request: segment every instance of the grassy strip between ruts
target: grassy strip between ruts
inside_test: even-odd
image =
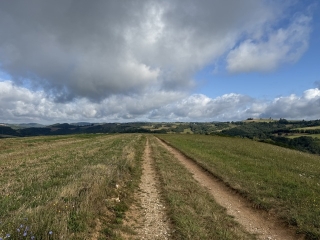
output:
[[[205,189],[199,186],[192,176],[178,161],[174,159],[173,155],[165,150],[153,136],[150,140],[152,151],[152,157],[154,158],[157,171],[160,177],[162,192],[168,207],[168,214],[172,221],[173,235],[173,239],[255,239],[255,237],[245,232],[231,217],[226,214],[226,210],[217,204]]]
[[[245,139],[224,137],[197,135],[190,136],[186,135],[161,135],[161,138],[169,143],[197,162],[203,167],[245,196],[253,203],[255,207],[267,210],[273,209],[277,215],[289,224],[297,226],[298,232],[306,234],[306,239],[320,239],[320,156],[313,155],[253,141]]]
[[[21,239],[117,239],[120,231],[123,231],[121,223],[125,213],[132,200],[132,193],[138,186],[141,173],[141,159],[145,144],[145,138],[140,135],[77,135],[65,137],[44,137],[9,139],[0,139],[0,238]]]

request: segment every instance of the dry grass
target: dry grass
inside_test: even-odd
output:
[[[17,239],[26,233],[28,237],[34,236],[38,239],[92,239],[103,237],[116,238],[118,229],[127,206],[132,201],[131,196],[133,191],[137,186],[140,176],[140,160],[144,145],[144,138],[140,135],[92,135],[87,135],[7,139],[0,140],[0,214],[1,218],[0,237],[4,237],[9,233],[13,239]],[[119,198],[120,202],[113,200]]]

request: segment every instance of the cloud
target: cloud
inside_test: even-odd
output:
[[[92,122],[116,122],[141,121],[233,121],[246,119],[250,117],[257,118],[272,118],[277,119],[281,118],[292,119],[320,119],[320,90],[317,88],[306,90],[301,96],[293,95],[285,96],[277,98],[271,101],[256,99],[246,95],[232,93],[223,95],[215,98],[210,98],[202,94],[195,94],[188,96],[184,92],[168,91],[159,91],[128,96],[113,96],[104,100],[100,103],[93,102],[83,98],[70,102],[61,103],[55,101],[42,91],[33,91],[26,88],[15,85],[12,81],[0,81],[0,122],[32,122],[47,123],[87,121]]]
[[[159,91],[146,93],[142,95],[137,95],[125,96],[115,95],[108,98],[99,103],[93,102],[85,98],[78,99],[71,102],[57,102],[43,91],[33,91],[23,87],[15,85],[12,81],[0,81],[0,122],[32,122],[51,123],[62,122],[83,121],[100,122],[109,121],[113,122],[118,121],[125,121],[148,120],[148,115],[152,110],[176,101],[181,98],[186,97],[186,93],[171,91]]]
[[[298,61],[308,46],[312,17],[307,11],[289,17],[284,12],[297,1],[287,0],[285,5],[279,1],[249,0],[236,1],[232,0],[173,0],[169,1],[145,0],[132,1],[128,0],[116,1],[97,0],[92,2],[81,0],[61,0],[51,1],[31,0],[27,1],[0,1],[0,73],[9,80],[5,81],[0,79],[0,122],[44,122],[49,123],[79,121],[136,121],[163,120],[170,121],[239,120],[247,117],[274,116],[286,117],[303,116],[319,116],[311,109],[305,110],[292,100],[298,100],[306,106],[311,106],[317,109],[317,95],[313,95],[309,92],[302,96],[283,97],[269,102],[257,100],[245,95],[231,93],[213,99],[201,94],[190,95],[197,83],[193,78],[198,71],[213,63],[226,60],[229,72],[258,71],[266,71],[274,69],[285,63]]]
[[[309,89],[305,91],[302,96],[298,96],[294,94],[286,97],[280,97],[275,99],[267,106],[265,108],[261,115],[265,117],[271,116],[274,118],[302,119],[320,119],[320,90],[317,88],[313,89]]]
[[[284,63],[290,63],[298,61],[302,55],[308,48],[309,37],[311,30],[310,24],[311,20],[311,17],[304,15],[298,15],[300,16],[295,16],[290,25],[286,28],[281,28],[272,30],[265,35],[255,39],[255,38],[248,39],[243,42],[228,54],[227,59],[227,69],[231,72],[241,72],[264,71],[269,71],[275,69]]]
[[[165,116],[167,116],[167,121],[211,121],[237,119],[241,118],[246,109],[254,100],[247,96],[238,94],[230,93],[232,94],[228,94],[212,99],[202,94],[195,94],[174,103],[170,104],[155,111],[150,115],[150,119],[161,119]]]
[[[283,5],[263,0],[244,0],[240,1],[228,0],[221,1],[203,0],[195,2],[191,0],[153,1],[146,0],[132,1],[127,0],[117,1],[107,1],[63,0],[51,1],[32,0],[28,1],[0,1],[0,70],[11,75],[13,81],[17,84],[30,86],[34,89],[41,89],[59,102],[67,102],[79,98],[85,98],[98,102],[114,95],[144,94],[155,89],[169,91],[187,91],[195,85],[192,76],[208,64],[224,56],[243,38],[244,34],[256,35],[265,30],[266,23],[275,22],[275,12],[281,12]],[[295,21],[295,25],[270,35],[270,41],[266,43],[247,40],[231,53],[230,61],[231,71],[244,69],[235,63],[247,48],[249,53],[245,60],[259,55],[256,51],[265,45],[275,51],[281,46],[298,43],[301,38],[307,35],[307,30],[296,38],[294,32],[302,31],[307,23],[301,19]],[[295,61],[303,51],[299,50],[295,55],[290,49],[283,54]],[[277,47],[271,47],[274,41]],[[254,66],[248,69],[257,70]],[[290,43],[289,37],[294,37]]]

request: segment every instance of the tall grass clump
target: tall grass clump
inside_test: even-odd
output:
[[[141,152],[141,142],[144,138],[140,135],[113,135],[89,134],[83,135],[5,139],[0,140],[0,192],[2,196],[0,200],[0,237],[5,238],[8,233],[13,240],[22,237],[38,239],[97,239],[104,236],[104,229],[112,227],[110,231],[116,237],[119,225],[116,220],[119,214],[117,209],[121,206],[122,215],[124,213],[132,192],[137,185],[140,174],[139,152]]]
[[[297,227],[297,232],[305,234],[307,239],[320,239],[320,158],[319,156],[279,147],[250,140],[237,138],[199,135],[192,136],[184,135],[162,135],[161,138],[197,162],[203,167],[222,180],[228,185],[249,199],[255,208],[261,208],[270,211],[275,212],[277,216],[289,224]]]

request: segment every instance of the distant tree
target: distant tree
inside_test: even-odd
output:
[[[287,124],[290,122],[288,120],[280,118],[279,123],[282,124]]]

